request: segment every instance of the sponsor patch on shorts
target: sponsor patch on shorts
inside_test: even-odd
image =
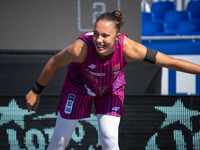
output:
[[[116,111],[120,110],[120,107],[113,107],[112,110],[118,112]]]
[[[65,109],[65,113],[67,114],[71,114],[73,106],[76,96],[72,94],[69,94],[66,104]]]

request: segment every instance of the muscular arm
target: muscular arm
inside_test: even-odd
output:
[[[179,59],[174,58],[164,54],[160,52],[157,52],[155,65],[156,65],[168,68],[174,70],[183,72],[188,73],[200,75],[200,65],[194,64],[194,63]],[[144,46],[140,44],[133,41],[127,37],[125,37],[124,42],[124,47],[123,45],[124,51],[125,62],[138,61],[143,61],[145,57],[147,50],[148,49]]]
[[[162,53],[158,52],[156,58],[156,62],[155,64],[159,66],[165,67],[170,69],[183,72],[187,73],[200,75],[200,65],[195,64],[191,62],[180,59],[177,59],[169,56]]]
[[[76,62],[80,63],[84,62],[85,59],[87,54],[87,44],[81,40],[80,39],[68,47],[64,49],[57,54],[49,60],[39,77],[38,82],[40,85],[45,86],[50,80],[54,75],[57,72],[58,68],[66,65],[72,62]],[[26,102],[29,113],[33,105],[35,110],[38,106],[40,101],[40,94],[37,94],[35,93],[31,90],[26,96]]]
[[[57,71],[59,67],[61,67],[67,65],[72,62],[76,62],[81,63],[84,61],[87,54],[87,47],[86,43],[79,39],[74,43],[68,47],[61,51],[49,60],[45,67],[44,68],[38,80],[38,83],[44,86],[47,84]]]
[[[132,40],[125,36],[124,41],[123,49],[125,61],[127,62],[138,61],[143,61],[145,57],[147,50],[147,48],[141,44],[138,43]]]

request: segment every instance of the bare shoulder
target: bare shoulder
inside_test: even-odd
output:
[[[125,60],[127,62],[136,61],[140,61],[144,59],[146,52],[146,47],[141,44],[136,42],[129,38],[125,36],[124,40],[123,49]]]
[[[64,66],[70,63],[74,62],[83,63],[87,55],[87,44],[82,40],[79,39],[72,44],[64,49],[54,56],[54,62],[56,66]]]
[[[136,50],[140,48],[144,48],[146,46],[143,46],[143,45],[139,43],[134,41],[134,40],[131,39],[126,36],[124,38],[124,43],[123,48],[125,51],[128,50],[132,49],[133,51],[135,49]]]
[[[77,62],[82,63],[84,61],[87,54],[87,45],[83,40],[79,39],[76,41],[71,45],[67,48],[68,53],[70,54],[70,58],[71,56],[73,63],[74,61]]]

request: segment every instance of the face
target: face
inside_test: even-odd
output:
[[[119,33],[117,33],[114,22],[110,21],[107,21],[101,20],[97,22],[94,29],[93,41],[95,45],[97,53],[98,53],[99,58],[103,60],[104,59],[109,59],[110,55],[111,57],[115,49],[115,44],[120,37],[121,34]]]

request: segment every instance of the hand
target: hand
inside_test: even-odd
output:
[[[34,106],[34,110],[37,108],[40,102],[40,94],[37,94],[35,93],[31,90],[26,96],[26,105],[27,103],[28,112],[30,112],[32,107]]]

